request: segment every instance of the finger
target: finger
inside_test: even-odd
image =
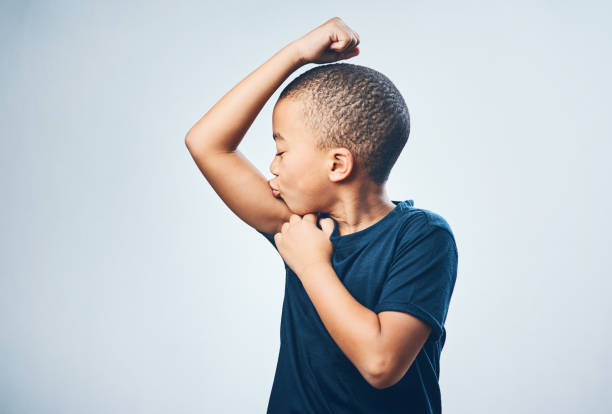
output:
[[[347,32],[348,39],[348,43],[346,47],[343,51],[344,52],[345,52],[349,51],[355,47],[357,43],[357,39],[353,32],[352,31],[348,31],[350,32]]]
[[[356,56],[360,53],[360,49],[357,47],[356,47],[352,49],[342,54],[341,53],[341,58],[344,59],[350,58]]]
[[[281,228],[281,232],[283,233],[287,231],[289,227],[289,222],[285,222],[282,226]]]
[[[294,223],[299,222],[301,220],[300,216],[296,214],[292,214],[290,217],[289,223],[293,224]]]
[[[317,219],[316,215],[312,213],[308,213],[302,217],[303,220],[311,223],[315,225],[316,225],[316,221]]]
[[[320,223],[322,231],[329,237],[333,232],[335,226],[333,220],[330,218],[325,218],[320,220]]]
[[[337,52],[344,52],[350,45],[351,38],[344,34],[343,34],[339,36],[338,35],[338,40],[337,40],[331,44],[330,48]]]

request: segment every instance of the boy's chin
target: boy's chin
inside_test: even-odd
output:
[[[295,208],[297,209],[290,208],[292,207],[288,205],[290,211],[294,214],[301,216],[301,217],[307,214],[312,214],[317,215],[320,213],[311,209],[303,209]]]
[[[295,203],[291,203],[286,200],[287,199],[282,199],[285,203],[289,210],[294,214],[301,216],[303,216],[307,214],[312,214],[317,215],[320,213],[317,209],[316,206],[310,206],[302,204],[303,205],[295,205]]]

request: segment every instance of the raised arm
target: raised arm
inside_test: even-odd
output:
[[[282,223],[288,220],[292,213],[282,199],[274,197],[268,182],[255,166],[251,164],[237,148],[248,129],[268,99],[289,75],[305,63],[300,59],[299,50],[292,41],[245,78],[224,95],[186,134],[185,143],[196,164],[206,179],[228,207],[245,222],[258,230],[273,234],[280,230]]]
[[[358,39],[339,17],[334,17],[308,33],[284,47],[225,94],[186,134],[185,143],[196,164],[206,179],[228,207],[245,222],[256,229],[271,234],[279,232],[283,223],[289,220],[292,213],[282,199],[275,197],[267,180],[243,155],[237,148],[248,129],[268,99],[293,71],[307,63],[327,63],[355,56],[360,52],[356,46]]]

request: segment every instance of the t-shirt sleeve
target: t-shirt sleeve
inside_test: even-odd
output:
[[[433,227],[423,235],[416,238],[404,235],[398,246],[381,291],[381,295],[373,312],[377,313],[384,311],[401,311],[414,315],[429,325],[432,329],[430,336],[435,340],[439,339],[442,335],[450,301],[457,274],[457,251],[454,238],[449,231],[439,227]]]

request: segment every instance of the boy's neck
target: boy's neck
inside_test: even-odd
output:
[[[338,222],[338,231],[340,236],[351,234],[369,227],[383,218],[397,206],[387,197],[386,192],[383,187],[379,193],[367,193],[359,197],[349,197],[339,201],[328,215]]]

